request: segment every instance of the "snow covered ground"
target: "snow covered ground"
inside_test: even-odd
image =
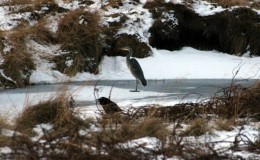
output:
[[[143,69],[146,79],[155,79],[159,80],[166,79],[176,79],[181,81],[183,79],[231,79],[234,77],[240,79],[259,79],[260,75],[260,57],[255,57],[251,58],[246,55],[240,57],[214,51],[202,51],[189,47],[185,47],[178,51],[159,50],[153,47],[151,56],[143,59],[137,59]],[[79,73],[73,77],[69,77],[57,71],[52,70],[53,64],[42,59],[37,55],[33,58],[37,60],[37,69],[33,72],[30,80],[31,83],[40,84],[44,87],[44,83],[56,83],[74,81],[86,82],[86,86],[68,87],[68,93],[77,101],[94,101],[94,86],[87,86],[87,81],[110,80],[134,80],[126,65],[125,57],[104,57],[99,67],[100,73],[97,75],[86,73]],[[23,108],[29,104],[34,104],[53,96],[57,95],[59,91],[55,90],[43,92],[26,92],[26,89],[16,89],[14,90],[5,90],[0,92],[0,112],[7,117],[11,119],[15,117]],[[127,108],[130,106],[141,106],[147,104],[155,104],[168,105],[178,103],[176,101],[169,103],[164,101],[160,102],[156,101],[145,102],[133,100],[140,99],[145,96],[149,96],[158,97],[167,95],[167,93],[162,93],[147,91],[142,91],[138,93],[131,92],[127,89],[117,88],[113,88],[111,97],[115,99],[118,104],[123,108]],[[14,15],[7,15],[8,12],[5,7],[0,7],[0,30],[9,30],[18,25],[15,22],[10,24],[10,19],[15,19]],[[225,10],[220,7],[216,8],[205,2],[195,3],[193,7],[196,12],[204,16]],[[60,45],[52,46],[39,44],[31,40],[27,45],[36,53],[52,54],[59,49]],[[229,139],[238,133],[237,127],[231,132],[215,132],[216,139],[210,141],[230,140],[231,143],[234,141]],[[78,111],[94,117],[98,107],[92,104],[84,107],[80,107]],[[108,97],[112,86],[96,86],[99,90],[98,95]],[[256,129],[246,125],[247,135],[253,140],[259,133]],[[56,1],[60,4],[71,9],[79,7],[76,2],[71,5],[64,4],[62,0]],[[143,41],[147,41],[147,35],[142,34],[147,32],[143,30],[139,33]],[[240,154],[247,159],[247,153],[238,152],[235,154]],[[174,3],[184,3],[180,0],[175,0]],[[120,34],[126,31],[121,29]],[[149,142],[157,141],[153,139],[150,141],[148,137]],[[55,31],[55,25],[51,28]],[[96,6],[91,6],[94,8],[98,6],[96,2]],[[149,16],[145,11],[144,15]],[[29,16],[25,14],[19,16]],[[152,23],[149,18],[149,23]],[[133,29],[138,31],[138,28]],[[148,17],[141,17],[145,19]],[[237,76],[235,75],[238,70]],[[144,24],[146,25],[147,20]]]

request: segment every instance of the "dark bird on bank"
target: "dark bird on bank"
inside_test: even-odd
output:
[[[138,92],[137,88],[138,86],[138,81],[140,81],[140,83],[144,86],[148,85],[147,84],[147,82],[144,76],[143,71],[140,65],[136,59],[134,58],[129,58],[131,57],[133,53],[132,49],[128,46],[120,49],[123,50],[128,51],[128,53],[126,57],[126,62],[129,69],[131,73],[136,79],[136,86],[135,90],[132,91],[134,92]]]
[[[118,107],[118,105],[116,103],[105,97],[102,97],[96,100],[100,103],[100,104],[104,110],[106,114],[112,114],[123,111]]]

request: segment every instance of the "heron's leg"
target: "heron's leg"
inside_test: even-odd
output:
[[[136,78],[136,87],[135,91],[137,91],[138,84],[138,80]]]
[[[137,90],[138,84],[138,80],[136,78],[136,86],[135,90],[130,90],[130,92],[140,92]]]

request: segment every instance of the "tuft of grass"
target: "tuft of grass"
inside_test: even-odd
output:
[[[114,54],[114,55],[118,53],[118,49],[126,46],[130,46],[132,48],[133,52],[133,56],[136,57],[141,58],[148,57],[150,54],[151,50],[149,46],[143,42],[140,42],[138,38],[136,36],[124,34],[121,34],[120,36],[119,34],[115,40],[115,43],[113,44],[115,47],[114,51],[112,48],[112,53],[110,54]],[[122,53],[119,55],[125,56],[127,55],[126,51],[125,53],[120,52]]]
[[[11,128],[11,125],[7,123],[9,122],[5,119],[8,119],[3,115],[1,115],[0,118],[0,131],[1,133],[2,129],[7,129]]]
[[[33,2],[33,0],[8,0],[4,2],[3,5],[20,5],[29,4]]]
[[[16,87],[22,87],[29,84],[29,80],[31,72],[31,70],[35,69],[35,65],[30,54],[29,54],[23,49],[19,50],[19,46],[18,48],[14,48],[14,50],[10,53],[7,54],[3,56],[4,60],[4,61],[0,67],[1,68],[2,68],[5,75],[9,77],[14,81],[16,82]]]
[[[236,85],[232,84],[231,86],[224,88],[217,93],[218,94],[222,96],[218,96],[211,98],[210,102],[208,102],[208,108],[212,108],[213,112],[219,116],[220,117],[236,120],[238,118],[242,118],[249,117],[259,119],[260,115],[260,108],[255,106],[259,106],[260,102],[259,101],[259,97],[254,92],[252,89],[240,86],[241,85]]]
[[[117,8],[118,8],[123,5],[122,0],[111,0],[109,1],[105,4],[106,3],[102,4],[102,8],[105,9],[108,7]]]
[[[219,4],[221,6],[227,8],[233,6],[247,6],[249,5],[249,1],[247,0],[207,0],[208,2],[213,3]]]
[[[22,113],[19,115],[15,122],[15,126],[16,130],[21,131],[30,132],[33,127],[35,127],[35,125],[45,123],[49,123],[53,124],[57,127],[66,127],[84,123],[78,118],[76,118],[70,108],[70,104],[68,98],[64,95],[60,95],[56,97],[55,97],[43,102],[30,106],[26,106]]]
[[[221,118],[220,118],[216,119],[216,120],[214,124],[215,124],[215,129],[222,131],[222,130],[226,131],[230,131],[234,129],[233,128],[235,124],[232,120],[225,119]]]
[[[254,2],[249,6],[252,8],[259,10],[260,8],[260,2]]]
[[[116,126],[111,126],[111,122],[110,120],[100,121],[103,129],[99,134],[99,138],[106,143],[112,143],[125,142],[125,141],[143,137],[148,136],[160,138],[163,138],[168,133],[166,127],[160,119],[149,117],[144,117],[143,119],[139,120],[130,120],[126,118],[127,119],[121,119],[120,127]]]
[[[78,72],[87,71],[91,73],[98,73],[98,65],[100,61],[101,57],[101,48],[100,33],[103,31],[99,23],[100,19],[100,15],[96,12],[94,13],[86,11],[82,9],[79,9],[74,11],[70,12],[61,19],[59,23],[57,33],[58,41],[61,45],[61,48],[66,54],[61,55],[54,58],[54,62],[56,63],[56,69],[70,76],[74,75]],[[71,61],[70,65],[68,65],[67,61]]]
[[[255,95],[257,99],[260,99],[260,82],[255,84],[254,84],[252,88],[251,89],[254,95],[254,97]]]
[[[27,5],[31,4],[32,5],[36,5],[49,3],[53,3],[56,1],[52,0],[36,0],[38,1],[32,0],[8,0],[1,5],[10,5],[8,6],[15,5]]]
[[[187,127],[183,133],[183,135],[188,136],[193,136],[197,137],[203,135],[207,133],[211,133],[212,132],[212,128],[209,125],[205,119],[201,118],[197,118],[193,120],[191,120],[189,125],[188,128]]]
[[[28,28],[30,35],[30,37],[36,41],[36,42],[41,43],[47,43],[56,44],[57,42],[57,38],[54,33],[53,33],[46,28],[46,20],[42,19],[44,20],[37,21],[39,22],[37,23],[29,29]]]

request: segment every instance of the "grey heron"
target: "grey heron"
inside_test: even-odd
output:
[[[123,111],[118,107],[118,105],[116,103],[105,97],[102,97],[96,100],[100,103],[100,104],[104,110],[106,114],[112,114]]]
[[[135,90],[130,90],[133,92],[140,92],[137,89],[138,85],[138,81],[140,81],[143,86],[146,86],[147,84],[147,82],[144,76],[143,71],[140,65],[136,59],[134,58],[129,58],[131,57],[133,53],[132,49],[128,46],[125,47],[120,49],[123,50],[128,51],[128,53],[126,57],[126,62],[129,69],[131,73],[136,79],[136,86]]]

